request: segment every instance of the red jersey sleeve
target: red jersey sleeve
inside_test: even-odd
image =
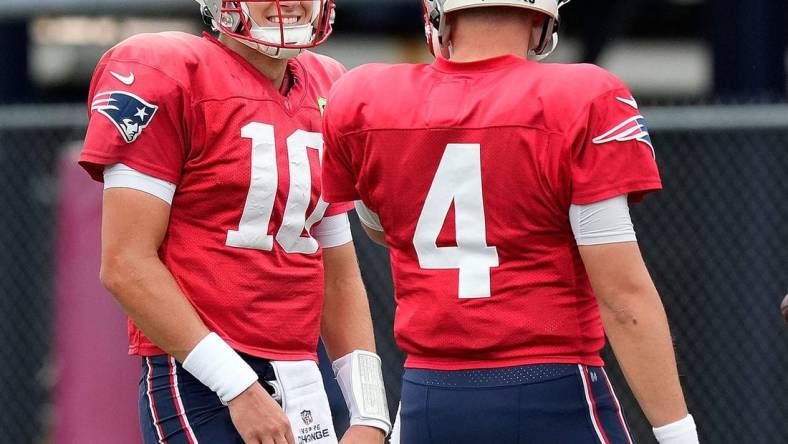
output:
[[[175,184],[179,182],[182,166],[187,155],[187,137],[184,111],[188,108],[185,92],[180,83],[167,75],[161,70],[142,61],[116,60],[109,52],[99,64],[92,80],[88,103],[89,122],[84,145],[79,162],[95,180],[102,181],[104,166],[119,163],[123,163],[141,172]]]
[[[354,204],[351,200],[351,202],[341,202],[333,203],[329,204],[325,213],[323,217],[329,217],[345,213],[349,211],[354,208]]]
[[[344,143],[338,130],[341,109],[330,105],[334,102],[330,99],[325,109],[323,124],[324,145],[322,178],[323,196],[327,202],[346,202],[360,199],[357,187],[357,176],[354,171],[350,147]]]
[[[640,112],[637,103],[626,86],[618,80],[618,85],[612,90],[595,98],[576,120],[572,129],[571,163],[572,191],[571,200],[573,204],[589,204],[628,193],[630,202],[638,201],[647,193],[662,188],[654,150],[645,119]]]

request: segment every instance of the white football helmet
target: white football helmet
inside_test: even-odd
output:
[[[533,40],[537,42],[529,54],[529,56],[540,60],[550,54],[557,46],[558,34],[559,9],[571,0],[422,0],[425,13],[425,29],[428,45],[433,55],[441,54],[448,59],[447,48],[450,31],[446,23],[446,14],[459,10],[479,7],[500,6],[524,8],[544,13],[547,17],[542,28],[536,30]]]
[[[295,57],[304,49],[314,47],[323,43],[332,32],[335,10],[334,0],[289,1],[285,0],[252,0],[242,1],[220,0],[196,0],[200,6],[203,17],[215,30],[228,35],[270,57],[283,59]],[[278,26],[261,26],[255,22],[249,10],[248,3],[275,3],[278,19]],[[303,24],[289,25],[284,22],[289,9],[293,8],[293,3],[313,3],[309,22]]]

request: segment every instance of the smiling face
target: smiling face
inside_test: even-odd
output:
[[[281,59],[296,57],[302,50],[322,44],[332,32],[334,0],[316,0],[300,1],[278,0],[250,0],[238,2],[230,0],[221,0],[222,8],[222,15],[217,27],[221,30],[220,41],[230,46],[235,46],[232,42],[240,42],[242,47],[248,47],[272,58]],[[245,49],[238,47],[239,52]]]
[[[252,19],[258,26],[265,27],[280,27],[280,22],[286,27],[308,24],[312,22],[313,18],[313,13],[316,1],[264,1],[260,2],[248,2],[247,5]],[[280,15],[277,3],[281,6],[281,17]]]

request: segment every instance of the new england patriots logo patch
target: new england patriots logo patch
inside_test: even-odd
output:
[[[645,119],[641,114],[628,119],[601,135],[593,139],[593,144],[603,144],[615,141],[620,142],[635,140],[648,145],[655,157],[654,149]]]
[[[131,143],[135,141],[143,131],[150,123],[159,107],[148,103],[145,100],[133,94],[122,91],[112,91],[110,92],[103,92],[96,95],[91,106],[91,111],[97,111],[108,118],[117,128],[127,143]]]

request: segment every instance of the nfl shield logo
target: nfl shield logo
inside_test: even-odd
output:
[[[97,111],[106,117],[113,123],[127,143],[131,143],[135,141],[152,120],[159,106],[150,104],[141,98],[133,94],[122,91],[112,91],[110,92],[104,92],[96,95],[91,106],[91,111]]]
[[[313,421],[311,410],[303,410],[300,414],[303,421],[305,425],[310,425]]]

